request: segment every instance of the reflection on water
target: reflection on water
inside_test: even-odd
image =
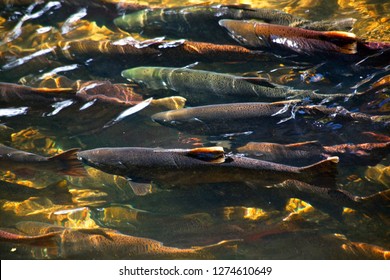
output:
[[[389,259],[389,200],[389,79],[390,5],[385,1],[326,1],[314,0],[220,1],[219,4],[240,6],[207,8],[208,2],[167,0],[145,1],[26,1],[0,1],[0,145],[0,218],[0,255],[5,259],[292,259]],[[140,171],[129,179],[116,169],[130,166],[134,158],[112,161],[115,166],[108,169],[84,158],[85,176],[70,176],[53,168],[53,158],[72,148],[87,150],[103,147],[139,147],[181,149],[178,155],[170,149],[164,163],[140,155]],[[241,29],[227,31],[218,24],[219,19],[250,19],[260,16],[247,7],[277,9],[284,12],[266,12],[267,22],[282,24],[269,32],[287,32],[282,38],[262,37],[263,41]],[[184,70],[147,75],[148,67],[176,67],[230,74],[226,81],[214,74],[183,77]],[[238,102],[275,102],[255,110],[250,105],[228,109],[200,109],[193,106]],[[310,169],[305,167],[332,156],[339,156],[337,179],[326,163]],[[245,156],[287,164],[289,168],[255,163],[250,166],[239,166]],[[174,8],[199,4],[178,13],[166,10],[161,24],[161,11],[147,14],[143,8]],[[131,18],[133,26],[120,25],[115,17],[136,12],[138,16]],[[74,171],[75,163],[60,157],[61,167]],[[193,148],[221,146],[225,153],[221,157],[221,150],[193,150]],[[317,30],[304,35],[288,26]],[[356,34],[337,32],[326,32],[329,25]],[[182,169],[184,153],[191,167]],[[201,11],[201,18],[191,17],[192,10]],[[134,70],[123,74],[124,70],[143,66],[143,72]],[[179,114],[161,111],[183,109]],[[262,170],[258,177],[253,168]],[[282,48],[269,47],[275,43]],[[291,179],[279,182],[279,178]]]

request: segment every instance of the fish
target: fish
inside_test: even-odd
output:
[[[28,187],[20,184],[12,183],[4,181],[0,181],[0,199],[5,199],[11,201],[23,201],[32,197],[46,197],[50,199],[53,203],[60,204],[67,204],[72,203],[72,194],[69,192],[68,183],[65,179],[60,181],[49,185],[44,188],[36,189],[38,188]]]
[[[227,30],[230,36],[242,45],[250,48],[259,49],[266,49],[274,51],[291,51],[295,53],[313,56],[320,54],[326,54],[329,56],[337,54],[351,55],[357,53],[357,38],[354,33],[339,31],[317,31],[294,27],[285,26],[252,21],[243,21],[224,19],[219,21],[219,24]]]
[[[278,195],[298,198],[309,203],[314,207],[330,215],[338,220],[342,220],[342,217],[344,206],[364,213],[373,217],[389,217],[390,212],[389,208],[390,202],[390,190],[383,191],[364,197],[356,196],[342,189],[338,189],[334,186],[322,186],[310,184],[298,180],[290,179],[280,183],[267,186],[270,189],[279,191]]]
[[[14,233],[9,230],[0,229],[0,242],[8,242],[20,244],[25,244],[33,246],[48,247],[54,247],[56,242],[52,239],[58,235],[58,232],[52,232],[35,236],[31,236],[22,234]]]
[[[326,21],[315,23],[309,20],[289,14],[279,10],[271,9],[260,9],[252,8],[248,5],[195,5],[190,6],[166,8],[146,9],[126,14],[114,19],[114,24],[120,28],[129,32],[137,32],[150,37],[161,36],[168,36],[174,38],[180,38],[185,37],[193,40],[214,42],[219,43],[228,43],[230,42],[218,25],[218,20],[223,19],[234,19],[238,20],[249,19],[254,19],[269,23],[285,25],[302,26],[306,28],[323,29],[332,29],[345,28],[350,29],[354,23],[354,19],[346,19],[343,21]]]
[[[20,231],[30,235],[46,233],[43,234],[57,235],[56,242],[58,248],[53,255],[48,256],[54,259],[90,259],[91,257],[95,259],[211,259],[216,258],[223,253],[234,257],[237,245],[241,240],[225,240],[218,243],[206,246],[183,249],[165,246],[161,242],[151,239],[139,237],[123,234],[117,231],[103,228],[83,228],[77,229],[55,226],[49,224],[33,222],[20,222],[15,226]],[[13,239],[17,243],[17,239]]]
[[[8,104],[25,104],[27,103],[33,105],[45,105],[68,98],[74,93],[74,90],[70,88],[33,88],[28,86],[16,84],[12,83],[0,82],[0,102]]]
[[[263,134],[265,131],[274,129],[278,125],[287,125],[287,120],[292,120],[296,124],[307,126],[314,122],[325,118],[328,123],[330,121],[342,123],[366,124],[381,130],[388,131],[390,123],[388,115],[370,115],[358,112],[351,112],[341,106],[333,107],[329,107],[322,105],[305,105],[299,100],[294,100],[274,102],[270,103],[264,102],[231,103],[189,107],[181,109],[160,112],[151,116],[152,120],[162,125],[193,134],[210,135],[219,135],[237,133],[252,132],[261,129]]]
[[[334,185],[336,178],[338,157],[332,157],[309,166],[301,167],[290,166],[234,155],[226,155],[220,146],[189,149],[170,149],[131,147],[113,148],[100,148],[78,152],[78,158],[87,165],[107,173],[122,176],[133,182],[146,184],[148,193],[150,182],[161,184],[163,188],[186,187],[203,184],[220,183],[249,183],[261,187],[264,183],[279,182],[289,179],[295,179],[310,183],[327,184]],[[141,189],[133,189],[136,195],[143,195]]]
[[[88,39],[73,41],[61,41],[57,42],[58,48],[55,49],[58,59],[68,61],[79,61],[84,62],[85,58],[96,56],[101,60],[105,58],[109,60],[117,59],[119,64],[122,58],[128,60],[125,65],[129,65],[129,61],[133,65],[157,63],[178,63],[172,60],[179,59],[181,64],[185,63],[189,64],[195,61],[224,61],[240,61],[263,60],[268,58],[261,52],[252,51],[244,47],[236,45],[218,44],[185,40],[163,40],[158,38],[140,41],[129,37],[118,40],[105,40],[97,41]]]
[[[380,143],[343,144],[328,146],[324,146],[318,141],[308,141],[304,142],[289,144],[268,143],[264,142],[250,142],[243,146],[236,148],[238,152],[243,153],[248,156],[254,156],[259,159],[286,164],[295,163],[306,163],[314,162],[325,159],[332,156],[338,156],[340,160],[340,166],[373,166],[377,164],[390,153],[390,142]]]
[[[20,150],[0,144],[0,170],[9,170],[16,173],[21,172],[25,170],[30,171],[48,171],[63,175],[78,176],[85,176],[86,174],[84,167],[77,159],[77,153],[80,148],[73,148],[53,156],[47,157],[32,153]]]
[[[227,74],[208,71],[183,68],[157,67],[137,67],[122,71],[122,76],[130,81],[134,82],[153,90],[171,90],[177,92],[185,97],[190,102],[204,102],[212,96],[215,101],[229,99],[238,100],[246,99],[248,101],[281,100],[288,98],[307,98],[323,100],[327,98],[333,98],[340,97],[345,98],[349,95],[343,94],[321,94],[308,90],[298,90],[273,84],[262,78],[250,77],[243,77]]]
[[[173,128],[193,134],[212,135],[216,135],[228,133],[244,133],[255,129],[261,127],[265,130],[270,127],[274,127],[282,120],[290,117],[292,109],[300,103],[300,100],[292,100],[288,101],[284,101],[268,103],[264,102],[242,103],[237,103],[219,104],[191,107],[175,110],[165,111],[157,113],[151,116],[152,120],[164,126]]]

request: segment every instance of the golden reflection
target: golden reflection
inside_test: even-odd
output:
[[[380,164],[377,165],[372,167],[368,167],[366,171],[365,172],[365,178],[372,182],[379,183],[387,187],[390,187],[390,166],[387,166]]]
[[[63,151],[55,147],[56,143],[55,141],[55,137],[51,136],[47,136],[42,133],[37,129],[30,127],[17,132],[12,134],[11,135],[12,146],[18,149],[38,153],[42,155],[54,155]]]
[[[91,217],[91,210],[87,207],[82,207],[78,208],[59,210],[55,211],[51,213],[49,218],[57,224],[65,227],[72,228],[99,228],[95,221]]]
[[[245,207],[241,207],[237,206],[239,207],[224,207],[223,210],[223,216],[224,220],[240,220],[244,219],[255,220],[259,220],[264,219],[269,217],[269,213],[265,212],[264,210],[259,208]]]

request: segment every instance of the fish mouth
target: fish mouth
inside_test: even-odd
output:
[[[91,160],[89,153],[86,151],[82,151],[77,153],[77,159],[83,163],[84,164],[88,166],[90,166],[96,168],[98,167],[98,164],[94,163],[93,160]]]

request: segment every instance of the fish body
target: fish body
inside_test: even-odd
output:
[[[76,154],[79,149],[77,148],[68,150],[51,157],[45,157],[40,155],[19,150],[4,145],[0,145],[0,170],[10,170],[17,173],[20,170],[45,171],[50,171],[65,175],[80,176],[85,175],[85,171],[81,163],[77,159]]]
[[[229,35],[241,44],[247,47],[259,49],[269,49],[273,51],[277,50],[286,51],[292,51],[296,53],[308,55],[325,54],[329,55],[334,54],[344,54],[351,55],[357,53],[357,39],[355,34],[347,32],[337,31],[320,31],[308,30],[301,28],[270,24],[252,21],[222,20],[218,23],[227,29]]]
[[[224,155],[220,147],[201,148],[205,150],[187,149],[162,149],[130,147],[122,148],[104,148],[82,151],[78,153],[78,157],[86,164],[108,173],[124,176],[136,182],[148,182],[152,181],[160,183],[166,187],[183,186],[190,186],[198,184],[219,183],[250,182],[261,186],[265,183],[278,182],[289,179],[295,179],[310,182],[316,182],[322,184],[328,183],[331,185],[335,183],[335,177],[338,158],[330,158],[312,165],[299,168],[245,157]],[[210,155],[211,150],[217,152]]]
[[[375,193],[369,196],[362,197],[354,195],[344,190],[335,188],[334,186],[321,186],[309,184],[301,181],[293,180],[289,179],[281,183],[275,184],[268,187],[274,191],[276,191],[275,195],[281,195],[285,197],[295,197],[308,202],[313,206],[337,219],[341,220],[344,207],[347,207],[367,214],[371,216],[384,217],[388,219],[390,213],[389,208],[390,203],[389,190]]]
[[[382,159],[386,157],[390,151],[390,142],[384,143],[341,144],[339,145],[325,146],[321,145],[318,141],[310,141],[284,145],[282,144],[261,142],[249,142],[244,146],[237,148],[238,152],[264,160],[286,164],[297,163],[312,163],[326,158],[332,156],[338,156],[340,160],[340,165],[345,166],[366,166],[368,165],[373,166],[379,163]]]
[[[57,101],[62,100],[66,98],[72,97],[74,90],[70,88],[34,88],[22,85],[15,84],[11,83],[0,82],[0,102],[8,104],[27,104],[25,103],[39,105],[50,103]]]
[[[263,79],[237,76],[215,72],[182,68],[156,67],[138,67],[125,70],[121,73],[123,77],[153,90],[172,90],[177,92],[185,97],[189,100],[196,101],[210,98],[226,100],[227,98],[239,100],[250,99],[254,101],[273,100],[280,100],[293,97],[302,98],[309,97],[315,99],[324,99],[330,97],[336,97],[336,95],[329,94],[319,94],[309,90],[297,90],[273,84]]]
[[[5,241],[17,243],[20,239],[22,241],[32,239],[37,242],[46,237],[52,239],[55,234],[58,250],[54,251],[54,255],[48,256],[55,259],[91,259],[91,257],[95,259],[208,259],[215,258],[219,251],[233,255],[237,241],[223,241],[208,246],[184,249],[172,247],[164,246],[161,242],[151,239],[126,235],[113,230],[98,228],[74,229],[50,225],[50,224],[31,222],[21,222],[16,225],[17,229],[26,234],[30,235],[19,239],[12,234],[0,231],[0,241],[2,241],[1,237],[4,236]]]
[[[163,125],[194,134],[198,134],[215,135],[229,133],[234,133],[247,132],[260,127],[264,128],[275,127],[280,120],[291,116],[291,110],[297,101],[282,102],[264,103],[259,102],[247,103],[236,103],[209,105],[186,108],[157,113],[152,115],[152,119],[156,122]]]

